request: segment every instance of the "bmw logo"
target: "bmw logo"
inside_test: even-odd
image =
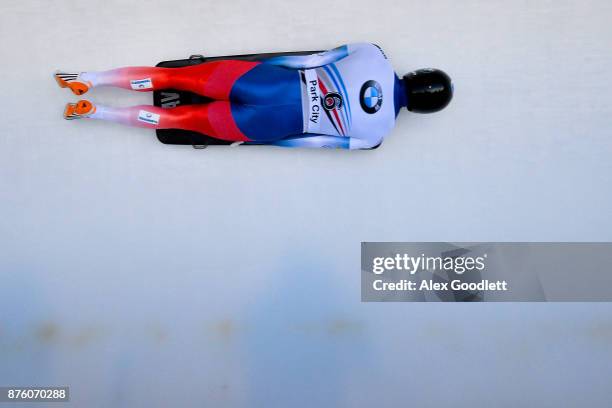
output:
[[[366,113],[373,114],[377,112],[380,108],[382,104],[383,100],[382,88],[379,83],[373,80],[369,80],[362,85],[360,92],[360,103],[362,108]]]

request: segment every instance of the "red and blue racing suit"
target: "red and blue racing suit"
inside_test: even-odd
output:
[[[279,56],[253,61],[226,59],[179,68],[130,67],[101,72],[84,72],[81,76],[94,86],[114,86],[141,91],[174,89],[192,92],[212,99],[211,103],[181,106],[169,109],[141,105],[129,108],[115,108],[98,106],[92,118],[114,121],[136,126],[158,129],[172,128],[196,131],[215,138],[237,142],[291,146],[367,149],[378,146],[393,127],[400,108],[406,105],[403,86],[381,49],[373,44],[344,45],[329,51],[314,54]]]

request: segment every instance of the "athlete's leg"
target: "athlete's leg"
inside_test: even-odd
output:
[[[122,108],[116,108],[99,105],[95,105],[88,101],[83,100],[75,104],[68,104],[64,113],[66,119],[86,118],[103,120],[131,126],[154,129],[181,129],[195,131],[219,139],[231,141],[246,141],[250,140],[236,125],[232,117],[230,103],[225,101],[216,101],[208,104],[188,105],[165,109],[148,105],[144,105]]]
[[[163,108],[147,105],[119,108],[95,105],[88,101],[82,100],[75,104],[67,104],[64,117],[68,119],[91,118],[133,126],[154,129],[181,129],[195,131],[219,139],[233,141],[245,141],[268,142],[280,140],[290,136],[302,134],[302,119],[299,109],[291,105],[283,105],[274,107],[233,104],[227,101],[216,101],[206,104],[186,105],[173,108]]]
[[[188,91],[209,97],[218,100],[228,100],[232,88],[237,79],[260,63],[255,62],[232,60],[222,60],[185,67],[175,68],[151,67],[132,67],[120,68],[107,71],[72,73],[59,72],[54,75],[60,87],[69,87],[76,95],[81,95],[91,88],[99,86],[110,86],[139,91],[151,91],[163,89],[174,89]]]

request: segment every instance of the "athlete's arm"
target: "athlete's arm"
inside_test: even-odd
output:
[[[349,55],[349,45],[344,45],[333,49],[316,54],[304,55],[293,55],[273,57],[265,60],[263,62],[288,68],[300,69],[313,68],[339,61]]]
[[[264,144],[286,147],[299,147],[320,148],[324,148],[347,149],[351,148],[349,138],[345,137],[322,135],[307,134],[296,137],[292,137]]]

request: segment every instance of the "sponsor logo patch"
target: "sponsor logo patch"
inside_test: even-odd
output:
[[[131,88],[134,90],[141,90],[150,89],[153,87],[152,83],[151,78],[143,78],[145,79],[130,80]]]
[[[316,133],[320,130],[321,117],[321,113],[319,79],[315,69],[304,71],[306,84],[306,89],[308,97],[308,120],[305,133]]]
[[[158,125],[159,123],[160,115],[154,113],[148,112],[144,110],[140,110],[139,112],[138,119],[139,121],[154,125]]]
[[[383,102],[383,96],[382,89],[379,83],[373,80],[369,80],[362,85],[360,92],[360,104],[362,108],[365,112],[369,114],[373,114],[380,110],[381,106]]]
[[[342,95],[336,92],[329,92],[324,96],[323,101],[324,110],[330,111],[334,109],[338,109],[342,108],[343,104],[343,102]]]

